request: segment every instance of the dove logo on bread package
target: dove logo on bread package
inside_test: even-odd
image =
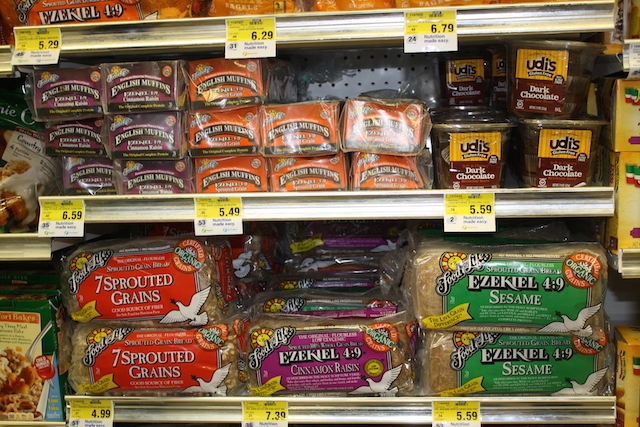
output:
[[[599,340],[604,326],[603,300],[607,277],[606,258],[599,245],[590,243],[574,243],[527,245],[506,245],[496,246],[443,242],[442,246],[435,244],[419,249],[414,259],[413,277],[411,283],[417,315],[423,327],[434,329],[461,327],[502,332],[509,331],[572,335],[576,337]]]
[[[62,290],[66,306],[73,319],[80,322],[88,322],[94,320],[122,320],[135,321],[142,325],[157,326],[203,326],[208,324],[217,316],[214,291],[209,285],[218,279],[211,276],[219,271],[213,264],[210,246],[196,237],[172,238],[145,238],[130,240],[110,240],[81,245],[63,260]],[[108,250],[109,258],[99,255]],[[100,263],[93,259],[104,259]]]

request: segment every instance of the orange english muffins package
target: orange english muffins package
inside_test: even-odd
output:
[[[252,14],[258,15],[263,14],[278,14],[298,12],[303,12],[303,2],[300,0],[209,0],[204,2],[209,5],[202,8],[206,11],[206,16],[212,17],[221,16],[234,16]]]
[[[425,182],[419,169],[416,157],[383,155],[372,153],[367,153],[355,152],[352,156],[350,180],[351,178],[351,189],[356,190],[411,189],[421,189],[425,188]]]
[[[425,146],[425,140],[431,128],[431,124],[425,103],[415,100],[390,100],[362,97],[347,99],[343,112],[343,128],[342,147],[345,152],[358,151],[372,153],[406,156],[418,155]]]
[[[188,127],[189,155],[193,157],[232,155],[253,155],[260,152],[260,136],[258,114],[258,105],[253,105],[243,108],[224,110],[211,109],[190,111],[188,117]]]
[[[348,183],[346,169],[346,157],[341,153],[334,156],[305,158],[303,157],[282,157],[269,159],[270,163],[270,171],[271,187],[272,191],[312,191],[335,190],[348,190]]]
[[[203,193],[240,192],[263,192],[268,191],[268,183],[266,161],[262,156],[229,156],[227,157],[204,157],[195,159],[196,185],[196,192]]]
[[[279,105],[265,105],[260,107],[260,123],[262,131],[262,139],[266,156],[307,156],[336,154],[339,149],[339,134],[338,125],[340,101],[311,101],[307,102]]]

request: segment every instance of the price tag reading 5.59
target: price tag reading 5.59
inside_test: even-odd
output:
[[[276,29],[275,18],[234,19],[226,19],[226,33],[225,58],[230,59],[255,58],[263,58],[276,56]]]
[[[489,193],[449,193],[445,194],[445,213],[444,232],[494,232],[496,228],[495,219],[495,194]]]
[[[456,10],[446,10],[448,11],[414,12],[405,12],[405,38],[404,49],[405,53],[456,51],[458,48],[457,35]]]
[[[83,200],[40,200],[40,215],[38,227],[38,235],[41,237],[82,237],[84,234],[84,228],[85,206]]]
[[[70,408],[69,425],[80,427],[112,427],[114,414],[113,402],[109,400],[91,399],[83,399],[79,400],[70,400]]]
[[[239,197],[217,197],[212,198],[206,197],[195,198],[195,218],[194,222],[195,230],[195,234],[200,236],[211,235],[225,235],[242,234],[243,230],[242,223],[242,199]]]
[[[435,401],[433,404],[433,423],[445,427],[449,427],[454,425],[457,427],[480,427],[481,420],[480,411],[480,402],[456,401]]]

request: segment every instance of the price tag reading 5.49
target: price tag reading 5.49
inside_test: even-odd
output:
[[[435,401],[433,404],[433,423],[443,427],[449,427],[454,425],[457,427],[480,427],[481,422],[480,409],[480,402],[456,401]]]
[[[40,215],[38,227],[38,235],[41,237],[82,237],[84,234],[84,228],[85,206],[83,200],[40,200]]]
[[[215,198],[199,197],[195,199],[195,207],[196,211],[194,223],[195,229],[195,234],[200,236],[211,235],[227,235],[242,234],[243,230],[242,223],[242,199],[239,197],[219,197]]]
[[[226,31],[225,58],[230,59],[276,57],[276,29],[275,18],[256,18],[252,19],[226,19]]]
[[[457,35],[456,10],[448,10],[446,11],[418,12],[405,12],[405,38],[404,49],[405,53],[456,51],[458,48]]]
[[[449,194],[445,194],[445,201],[444,232],[494,232],[496,228],[495,219],[495,197],[494,193],[453,193]]]

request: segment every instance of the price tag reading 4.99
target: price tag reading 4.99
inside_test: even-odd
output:
[[[242,201],[240,197],[219,197],[217,198],[195,198],[195,206],[196,212],[194,224],[195,228],[195,234],[199,236],[214,235],[233,235],[242,234],[243,230],[242,223]]]
[[[40,215],[38,227],[38,235],[41,237],[82,237],[84,234],[84,228],[85,206],[83,200],[61,200],[51,201],[47,200],[45,201],[40,201]]]
[[[243,404],[243,420],[242,427],[286,427],[288,424],[288,405],[286,401],[245,401]]]
[[[226,19],[226,33],[225,58],[230,59],[257,58],[276,57],[276,29],[275,18],[257,18],[255,19]]]
[[[113,402],[109,400],[89,399],[81,400],[70,400],[70,414],[69,425],[80,427],[112,427],[114,414]]]
[[[49,28],[14,28],[15,46],[11,61],[12,65],[39,65],[58,64],[61,45],[61,33],[59,28],[53,27]]]
[[[437,425],[441,427],[480,427],[481,421],[480,402],[458,401],[433,401],[433,425]]]
[[[456,10],[449,10],[447,11],[419,12],[405,12],[405,34],[404,53],[410,53],[456,51],[458,50]]]
[[[495,217],[495,197],[494,193],[454,193],[450,194],[445,194],[445,205],[444,228],[444,232],[495,232],[496,228]]]

